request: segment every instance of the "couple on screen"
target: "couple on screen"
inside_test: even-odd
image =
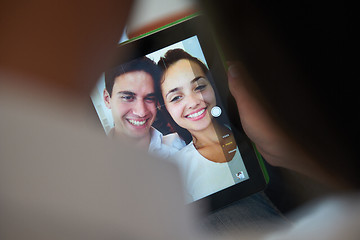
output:
[[[229,128],[217,121],[210,113],[211,109],[216,105],[216,97],[212,83],[209,79],[209,70],[201,61],[181,49],[173,49],[166,52],[157,64],[145,57],[137,59],[117,67],[106,73],[105,78],[104,100],[107,107],[111,110],[114,121],[114,126],[109,135],[114,138],[120,136],[132,141],[140,147],[147,148],[150,153],[166,158],[171,157],[178,164],[183,175],[188,196],[187,202],[196,200],[232,185],[238,181],[229,170],[235,168],[235,172],[244,168],[239,151],[230,151],[236,148],[235,140]],[[170,134],[164,135],[152,126],[155,121],[161,115],[165,126],[170,126]],[[222,138],[217,136],[227,136]]]

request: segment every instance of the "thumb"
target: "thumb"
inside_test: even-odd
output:
[[[235,63],[231,63],[228,69],[228,74],[229,88],[231,92],[231,93],[234,97],[237,95],[237,91],[236,91],[239,87],[240,76],[241,74],[240,72],[241,64],[237,62]]]
[[[254,87],[253,85],[252,87],[252,82],[251,78],[246,69],[240,62],[231,62],[230,64],[229,62],[228,74],[228,78],[229,88],[231,93],[235,99],[239,109],[241,112],[243,104],[244,105],[246,105],[255,100],[253,94],[255,94]]]

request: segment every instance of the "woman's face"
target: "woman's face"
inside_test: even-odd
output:
[[[211,118],[210,111],[216,104],[216,100],[214,91],[211,85],[200,66],[196,63],[185,59],[181,59],[169,67],[164,74],[161,85],[162,96],[163,96],[166,108],[175,122],[180,126],[186,129],[192,133],[206,129],[211,123]]]

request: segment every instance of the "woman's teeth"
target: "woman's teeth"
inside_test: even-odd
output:
[[[187,118],[194,118],[199,116],[204,113],[205,109],[200,110],[199,112],[192,114],[188,115]]]
[[[129,119],[128,121],[133,125],[137,126],[141,126],[145,124],[146,122],[146,120],[141,121],[131,120]]]

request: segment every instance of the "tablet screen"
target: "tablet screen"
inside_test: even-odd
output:
[[[124,137],[140,148],[145,148],[151,154],[175,163],[179,168],[183,178],[187,202],[192,202],[206,197],[241,182],[248,180],[249,175],[244,163],[242,155],[237,144],[225,109],[222,103],[210,69],[197,35],[193,35],[182,40],[122,63],[107,71],[100,79],[91,96],[92,101],[105,132],[111,138]]]

